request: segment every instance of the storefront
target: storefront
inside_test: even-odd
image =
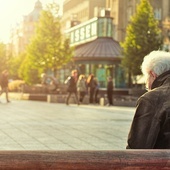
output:
[[[70,72],[70,69],[77,69],[79,72],[79,74],[83,74],[87,76],[92,73],[98,78],[101,88],[106,88],[107,82],[107,77],[112,75],[114,82],[115,88],[125,88],[126,86],[125,78],[123,70],[120,65],[121,61],[122,54],[122,50],[118,42],[113,39],[113,31],[112,18],[108,17],[96,17],[86,22],[73,27],[67,30],[66,34],[70,39],[70,45],[75,47],[73,62],[70,66],[60,71],[65,72],[61,74],[65,75]]]
[[[109,76],[113,77],[114,83],[115,83],[115,87],[120,88],[126,87],[125,86],[125,80],[123,72],[120,66],[121,58],[120,53],[121,55],[121,49],[118,42],[117,42],[111,38],[107,37],[106,38],[102,37],[100,37],[90,42],[77,46],[76,45],[75,52],[74,61],[76,66],[81,74],[83,74],[88,75],[92,73],[93,74],[98,78],[100,85],[100,87],[106,87],[107,83],[107,77]]]

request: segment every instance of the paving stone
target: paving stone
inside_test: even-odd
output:
[[[85,104],[78,106],[75,104],[71,104],[68,106],[62,103],[52,103],[41,101],[19,100],[13,99],[10,103],[6,103],[5,99],[1,98],[2,103],[0,103],[0,135],[1,139],[0,144],[0,150],[109,150],[119,150],[125,149],[128,132],[131,124],[135,109],[135,107],[126,107],[114,106],[110,107],[97,105],[89,105]]]

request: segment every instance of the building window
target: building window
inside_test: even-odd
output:
[[[158,9],[159,8],[155,9],[154,13],[155,17],[157,20],[161,20],[162,16],[161,18],[161,9],[160,8]]]
[[[132,16],[133,12],[132,6],[129,6],[127,10],[127,20],[130,21],[130,17]]]

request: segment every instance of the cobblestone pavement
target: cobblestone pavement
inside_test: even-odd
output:
[[[134,113],[135,107],[123,107],[113,106],[111,107],[95,105],[82,105],[78,106],[74,104],[67,106],[64,104],[51,103],[35,101],[23,100],[14,100],[10,103],[5,103],[5,99],[1,100],[0,107],[0,139],[0,150],[120,150],[125,149],[127,137],[130,126]]]

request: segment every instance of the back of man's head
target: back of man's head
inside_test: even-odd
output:
[[[170,52],[160,51],[153,51],[146,56],[144,58],[141,68],[143,74],[146,75],[151,71],[152,71],[158,75],[156,76],[158,76],[163,73],[169,70],[170,70]]]

